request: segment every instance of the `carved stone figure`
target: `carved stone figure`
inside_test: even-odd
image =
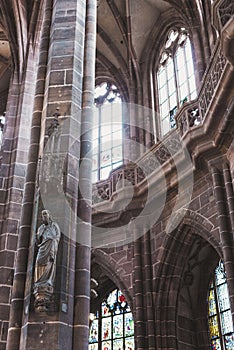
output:
[[[54,285],[56,270],[56,260],[58,249],[59,242],[61,233],[58,224],[52,220],[50,213],[46,210],[42,210],[42,217],[43,223],[38,229],[36,236],[36,242],[38,249],[35,265],[34,282],[33,290],[35,297],[35,306],[39,311],[47,309],[49,301],[53,293],[53,289]]]

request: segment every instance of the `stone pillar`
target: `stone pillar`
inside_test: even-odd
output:
[[[149,226],[149,231],[146,232],[143,239],[144,239],[144,243],[143,260],[144,268],[145,288],[144,299],[146,302],[146,313],[147,327],[147,331],[148,349],[151,350],[155,349],[155,322],[154,311],[153,288],[153,283],[152,285],[153,277],[152,267],[151,250],[151,241],[150,228]]]
[[[140,350],[145,348],[145,333],[144,310],[144,293],[142,281],[143,281],[143,263],[142,259],[143,255],[143,242],[142,237],[138,238],[139,234],[140,227],[133,223],[134,237],[135,237],[134,242],[134,260],[133,281],[134,289],[134,306],[136,319],[135,324],[135,340],[137,348]]]
[[[89,326],[90,294],[90,270],[91,248],[91,229],[92,207],[92,156],[91,152],[92,144],[92,126],[94,102],[95,72],[96,33],[97,11],[97,4],[96,0],[87,0],[86,5],[86,21],[85,42],[84,65],[83,84],[82,107],[81,144],[79,179],[79,189],[78,216],[79,222],[77,232],[76,266],[75,269],[74,327],[73,340],[73,347],[79,349],[88,350]]]
[[[18,252],[16,261],[14,281],[12,295],[12,306],[10,316],[10,326],[8,338],[8,348],[17,348],[19,342],[21,330],[24,296],[28,294],[24,292],[27,266],[28,248],[32,217],[34,193],[38,155],[38,147],[40,135],[40,128],[41,112],[43,103],[44,85],[43,83],[46,75],[47,55],[48,44],[50,23],[51,5],[51,0],[48,0],[45,6],[45,16],[44,14],[42,37],[40,47],[40,52],[36,88],[36,95],[34,103],[34,110],[32,116],[31,139],[28,154],[28,165],[25,184],[21,220],[21,225],[18,242]]]
[[[31,288],[33,283],[34,239],[37,217],[37,209],[35,203],[31,227],[31,239],[30,254],[28,255],[29,244],[24,244],[25,260],[28,256],[28,269],[26,285],[21,284],[20,289],[16,286],[15,300],[16,302],[11,319],[11,326],[8,349],[34,349],[38,347],[43,347],[47,349],[72,349],[73,304],[75,257],[75,245],[77,225],[76,221],[77,215],[78,189],[80,146],[80,135],[82,95],[86,4],[85,0],[74,1],[53,0],[52,17],[48,37],[44,41],[44,45],[41,49],[41,62],[46,56],[46,76],[45,85],[41,91],[41,87],[44,83],[44,78],[38,86],[37,93],[41,94],[44,103],[39,99],[35,99],[34,112],[42,110],[38,132],[40,129],[40,142],[33,136],[31,140],[31,145],[35,152],[28,175],[35,187],[35,154],[39,154],[43,162],[45,158],[49,129],[54,120],[54,113],[59,107],[59,123],[66,125],[51,139],[57,139],[53,146],[53,150],[66,155],[66,162],[61,167],[64,178],[63,195],[67,200],[61,203],[60,198],[56,201],[56,195],[51,188],[51,174],[48,174],[48,184],[45,180],[39,191],[48,190],[49,201],[46,205],[42,197],[41,207],[54,205],[46,209],[50,210],[53,217],[59,224],[62,233],[57,262],[57,270],[56,287],[54,291],[55,300],[48,312],[35,312],[34,301]],[[17,267],[22,275],[26,273],[25,264],[17,260]],[[21,226],[20,234],[25,236],[25,231],[29,228],[23,226],[26,221],[26,211]],[[39,66],[38,77],[45,67]],[[44,22],[44,30],[48,30],[48,22]],[[28,199],[32,200],[32,196],[28,196],[25,200],[25,206]],[[49,38],[49,49],[46,48]],[[32,216],[32,209],[28,213]],[[16,300],[20,293],[20,300]],[[26,297],[23,304],[22,297]],[[21,336],[19,342],[19,334],[21,330]]]
[[[0,272],[1,300],[0,311],[2,323],[0,326],[0,333],[3,337],[0,340],[0,348],[4,349],[6,346],[8,325],[10,310],[15,308],[15,301],[12,297],[12,289],[13,279],[17,279],[17,269],[15,269],[16,253],[21,254],[20,250],[17,251],[18,233],[22,211],[22,203],[26,172],[28,160],[28,151],[30,143],[30,127],[32,119],[33,101],[36,82],[36,71],[38,56],[38,47],[36,42],[33,49],[31,44],[27,47],[28,56],[21,59],[20,66],[25,68],[24,74],[15,67],[13,74],[9,91],[6,112],[6,122],[4,138],[2,149],[2,158],[0,174],[1,181],[0,186],[0,222],[1,226],[0,247]],[[23,296],[24,287],[20,283],[16,286],[22,298]],[[25,19],[21,18],[22,22],[22,26],[25,30],[26,24]],[[23,253],[23,259],[20,263],[25,264],[25,257]],[[17,328],[19,324],[15,323],[14,327]],[[13,276],[15,271],[15,278]]]
[[[222,247],[224,264],[227,277],[227,281],[231,306],[231,310],[234,319],[234,260],[233,231],[232,231],[234,222],[233,213],[234,204],[233,203],[233,189],[231,181],[230,170],[229,165],[226,163],[222,164],[222,163],[218,163],[219,167],[214,165],[212,165],[211,169],[213,181],[215,198],[216,198],[217,210],[219,226],[220,234],[220,239]]]

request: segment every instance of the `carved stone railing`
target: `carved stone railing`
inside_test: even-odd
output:
[[[159,165],[162,165],[176,154],[181,147],[181,141],[180,136],[184,138],[187,133],[193,129],[202,126],[209,110],[210,106],[218,91],[226,68],[229,64],[227,59],[221,50],[221,45],[219,41],[216,47],[211,58],[209,66],[203,77],[201,89],[196,100],[184,104],[176,116],[177,130],[174,130],[160,142],[155,145],[142,157],[138,159],[137,164],[132,164],[124,165],[116,170],[112,171],[108,179],[97,183],[93,185],[93,204],[97,204],[106,200],[110,200],[114,193],[122,188],[130,185],[135,186],[141,184],[145,178],[155,171]],[[215,3],[212,9],[215,11],[216,23],[218,18],[220,30],[228,22],[230,18],[234,16],[234,4],[233,0],[222,0]]]
[[[132,164],[124,165],[112,171],[108,179],[103,181],[100,181],[94,184],[93,185],[93,204],[101,203],[102,202],[111,199],[112,195],[123,188],[125,188],[128,186],[133,186],[140,185],[144,180],[146,178],[156,170],[160,168],[165,163],[181,150],[181,140],[179,134],[177,130],[173,130],[170,134],[163,139],[163,142],[160,142],[155,145],[144,155],[138,159],[136,163]]]
[[[197,100],[185,104],[178,113],[176,117],[177,126],[180,131],[180,135],[183,137],[187,132],[193,128],[202,124],[205,118],[208,111],[209,111],[209,107],[214,97],[216,92],[219,88],[225,69],[228,64],[228,62],[226,58],[223,54],[221,50],[220,43],[216,48],[211,59],[211,63],[207,71],[205,72],[204,77],[202,82],[202,86],[198,96]]]
[[[232,18],[234,15],[234,4],[233,0],[220,0],[222,1],[218,1],[215,6],[217,8],[215,9],[218,16],[219,22],[222,28],[223,27],[224,27],[231,17]]]
[[[185,135],[190,129],[201,124],[202,120],[201,114],[198,101],[196,99],[196,101],[188,103],[181,108],[176,117],[177,125],[181,136]]]

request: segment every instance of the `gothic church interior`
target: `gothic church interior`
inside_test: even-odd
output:
[[[234,0],[3,0],[0,4],[0,287],[0,350],[32,350],[36,349],[65,350],[234,350],[234,344],[234,54]]]

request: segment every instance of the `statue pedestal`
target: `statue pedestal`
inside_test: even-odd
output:
[[[35,297],[35,303],[34,301],[35,311],[38,312],[44,312],[48,311],[48,308],[51,302],[51,298],[53,293],[53,287],[48,285],[37,285],[35,286],[34,287],[34,291],[33,293]]]

